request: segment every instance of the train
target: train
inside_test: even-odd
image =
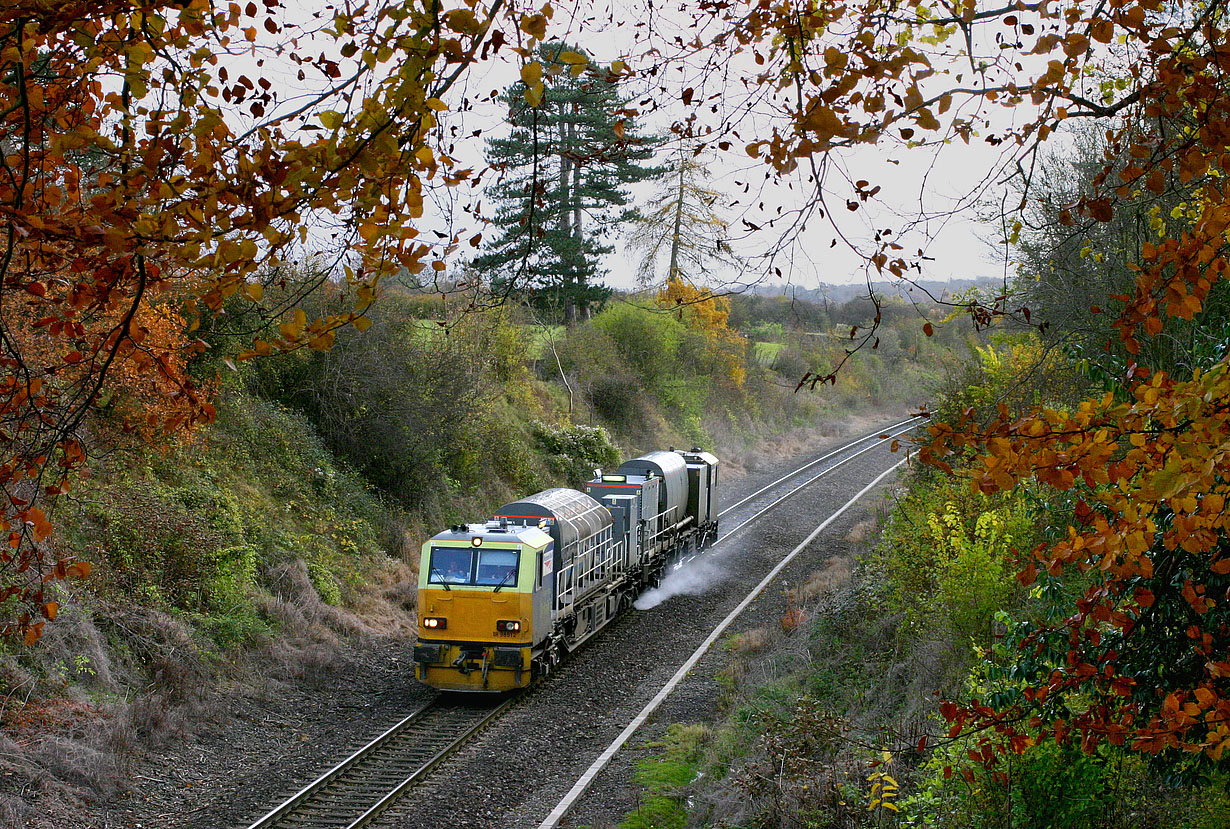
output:
[[[418,583],[419,630],[413,653],[416,679],[444,691],[497,693],[523,688],[553,669],[572,651],[630,606],[641,591],[658,583],[674,563],[713,544],[718,532],[718,458],[696,447],[691,450],[655,451],[626,461],[610,474],[597,470],[582,490],[552,488],[504,505],[486,522],[454,525],[422,544]]]

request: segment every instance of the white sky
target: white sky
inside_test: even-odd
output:
[[[843,153],[841,164],[849,181],[829,175],[829,200],[839,232],[855,246],[869,246],[877,229],[897,228],[924,215],[938,216],[958,205],[964,208],[952,216],[925,221],[912,236],[897,239],[911,254],[924,247],[929,258],[916,278],[936,280],[1005,275],[1004,254],[984,241],[999,236],[995,227],[980,223],[966,198],[985,184],[982,177],[996,168],[1001,152],[976,139],[968,146],[958,143],[936,152],[928,148],[907,149],[891,141]],[[704,107],[684,108],[678,97],[684,86],[696,86],[698,100],[712,100],[728,109],[748,95],[742,87],[722,88],[723,73],[733,68],[732,76],[754,77],[756,68],[739,58],[727,65],[705,69],[683,62],[665,65],[648,91],[660,108],[642,120],[647,132],[664,132],[672,122],[694,113],[712,123],[738,118],[742,139],[712,162],[713,186],[729,196],[722,212],[732,223],[732,247],[751,262],[743,281],[786,282],[806,289],[827,284],[860,283],[869,277],[861,261],[838,236],[830,221],[813,216],[794,242],[769,259],[763,256],[777,245],[784,223],[771,224],[779,209],[789,212],[807,203],[813,195],[800,174],[794,181],[766,182],[767,164],[748,158],[741,150],[745,141],[767,136],[763,112],[709,114]],[[506,128],[503,110],[488,96],[502,91],[518,77],[519,61],[508,46],[496,58],[474,67],[445,100],[454,110],[441,117],[446,126],[457,128],[450,152],[463,166],[484,167],[485,138]],[[575,37],[565,36],[588,51],[603,65],[643,48],[636,38],[669,39],[674,28],[687,37],[692,37],[690,4],[683,3],[664,15],[658,5],[655,18],[645,10],[650,0],[610,0],[619,6],[606,23],[590,19]],[[482,199],[483,213],[489,216],[495,206],[480,193],[454,189],[447,194],[452,203],[437,202],[436,216],[424,219],[424,230],[447,229],[466,238],[481,229],[459,206]],[[619,252],[607,258],[608,284],[621,288],[634,287],[635,265],[622,256],[622,244],[616,240]],[[844,207],[858,178],[882,187],[876,198],[852,213]],[[287,74],[281,105],[293,107],[296,93],[308,92]],[[633,192],[643,200],[656,188],[647,182]],[[643,59],[632,59],[633,70],[648,70]],[[277,68],[269,65],[259,72],[276,78]],[[461,100],[468,99],[472,107],[461,113]],[[248,63],[242,56],[233,58],[239,68]],[[714,274],[717,284],[733,275]],[[473,256],[472,248],[463,248],[461,256]],[[644,91],[629,83],[628,92]],[[761,228],[749,231],[743,221]],[[308,6],[298,8],[306,17]]]
[[[877,197],[852,214],[843,207],[854,188],[848,183],[829,195],[835,219],[845,239],[856,245],[870,245],[876,229],[895,228],[924,214],[938,215],[963,205],[956,215],[931,219],[911,236],[898,240],[911,253],[924,246],[928,258],[917,278],[941,280],[985,276],[999,278],[1005,275],[1004,252],[985,241],[999,237],[996,227],[979,220],[967,199],[984,185],[983,177],[996,168],[1002,152],[975,138],[968,146],[958,142],[936,152],[929,148],[908,149],[898,145],[859,148],[841,155],[851,182],[862,178],[882,187]],[[755,112],[740,127],[745,138],[725,153],[711,154],[712,185],[729,196],[722,212],[732,223],[732,245],[750,264],[741,281],[765,281],[813,288],[823,284],[863,283],[868,277],[862,261],[840,240],[828,221],[813,217],[797,241],[769,260],[762,256],[777,243],[784,222],[769,226],[779,206],[788,212],[811,198],[810,188],[799,175],[793,183],[764,181],[770,167],[743,154],[745,140],[767,135],[767,129],[756,135]],[[646,20],[640,0],[614,0],[623,7],[608,25],[588,24],[573,40],[602,65],[635,52],[632,21]],[[705,84],[705,94],[721,92],[711,72],[702,79],[695,68],[675,64],[659,74],[649,95],[666,104],[642,120],[646,132],[665,133],[671,123],[701,109],[686,108],[677,100],[684,86]],[[506,49],[501,59],[476,70],[449,103],[455,104],[465,95],[472,103],[506,87],[518,76],[514,56]],[[488,135],[504,129],[502,107],[485,102],[461,116],[449,113],[463,136],[480,127]],[[635,264],[623,255],[623,244],[616,240],[617,253],[607,258],[608,284],[620,288],[635,287]],[[483,137],[460,141],[453,152],[467,164],[482,167]],[[655,19],[655,38],[670,37],[670,20],[661,16]],[[632,191],[642,200],[655,191],[655,185],[645,182]],[[643,60],[629,60],[634,71],[648,69]],[[745,229],[744,220],[762,228],[756,232]],[[734,275],[713,275],[719,284]],[[743,74],[755,75],[749,59]],[[493,205],[484,199],[484,212],[490,215]],[[736,87],[732,101],[746,94]],[[635,81],[625,89],[636,92]]]

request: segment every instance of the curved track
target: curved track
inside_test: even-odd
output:
[[[495,703],[479,698],[441,694],[250,825],[247,829],[270,829],[288,827],[330,827],[357,829],[370,823],[481,730],[515,704],[526,699],[527,693],[518,693]],[[719,517],[734,517],[739,522],[720,536],[709,550],[812,483],[855,458],[916,427],[923,418],[912,417],[852,441],[796,469],[721,511]],[[618,628],[619,618],[605,628]],[[696,555],[674,565],[680,567]]]
[[[668,681],[581,776],[565,796],[539,825],[537,829],[555,829],[576,801],[586,792],[597,776],[626,742],[649,718],[695,666],[724,632],[765,589],[781,571],[829,525],[905,462],[908,458],[903,458],[890,468],[881,473],[838,510],[827,518],[772,569],[712,631]]]
[[[722,510],[719,514],[721,518],[786,482],[791,481],[818,466],[818,472],[783,495],[774,497],[773,501],[750,518],[743,521],[733,530],[727,531],[719,540],[726,538],[771,507],[850,460],[881,445],[884,440],[897,437],[910,431],[926,419],[920,416],[913,416],[854,440],[811,461],[770,483]]]

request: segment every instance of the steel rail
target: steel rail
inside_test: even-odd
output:
[[[462,732],[433,753],[423,762],[412,760],[418,766],[390,788],[385,784],[379,784],[384,794],[368,795],[362,780],[354,781],[347,787],[341,777],[348,772],[360,770],[365,761],[372,760],[378,768],[382,761],[374,756],[391,747],[395,741],[413,735],[415,727],[423,723],[434,726],[429,720],[429,715],[443,710],[438,696],[388,729],[250,825],[247,829],[269,829],[281,825],[319,825],[306,816],[306,812],[319,807],[314,801],[322,800],[324,795],[332,795],[328,811],[335,813],[348,811],[355,816],[345,818],[338,825],[351,829],[357,829],[371,822],[444,760],[456,752],[484,727],[493,721],[518,700],[515,696],[480,715],[472,722],[464,724]],[[333,799],[357,801],[352,809],[332,804]]]
[[[909,459],[903,458],[877,476],[841,507],[827,518],[774,567],[712,631],[668,681],[589,767],[539,825],[537,829],[555,829],[566,814],[587,790],[613,757],[699,662],[717,640],[743,612],[799,553],[806,549],[822,531]]]
[[[730,537],[771,509],[779,505],[792,496],[841,466],[857,457],[882,445],[883,441],[901,435],[915,428],[915,424],[904,428],[883,438],[877,443],[870,444],[826,467],[789,491],[778,497],[714,541],[713,547]],[[773,487],[822,461],[834,456],[867,439],[860,438],[780,478],[775,482],[739,502],[741,504]],[[893,428],[903,424],[896,424]]]
[[[917,421],[927,419],[922,416],[915,415],[907,419],[883,428],[879,429],[872,433],[853,440],[834,450],[788,473],[724,509],[718,514],[719,518],[785,481],[805,471],[813,466],[845,451],[861,442],[874,439],[883,440],[882,435],[907,424],[913,424]],[[907,428],[888,436],[893,437],[911,429]]]

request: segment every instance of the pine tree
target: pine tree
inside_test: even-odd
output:
[[[605,241],[612,228],[635,217],[626,185],[662,174],[662,169],[643,164],[652,157],[657,140],[639,134],[612,73],[591,64],[579,71],[581,65],[560,60],[570,52],[585,55],[579,48],[555,41],[540,46],[539,59],[546,84],[540,104],[532,107],[526,100],[526,85],[519,80],[503,94],[513,129],[507,137],[490,139],[487,144],[488,163],[502,175],[490,192],[498,204],[494,219],[499,235],[473,264],[489,275],[494,288],[507,294],[527,290],[538,306],[562,311],[567,322],[586,317],[591,307],[604,301],[610,290],[602,284],[601,257],[614,249]]]

